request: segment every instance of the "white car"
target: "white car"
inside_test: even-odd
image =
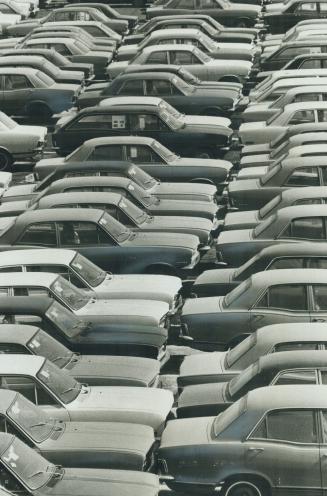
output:
[[[106,298],[111,300],[124,299],[142,299],[160,301],[167,303],[170,309],[170,313],[174,313],[183,302],[179,293],[182,287],[182,282],[180,278],[174,276],[143,274],[112,274],[104,271],[82,255],[73,250],[50,248],[41,249],[35,249],[2,251],[0,257],[0,267],[1,273],[10,272],[27,272],[44,271],[60,274],[83,290],[95,293],[98,298]]]
[[[20,125],[12,119],[2,112],[0,112],[0,171],[10,171],[15,160],[31,160],[36,158],[43,150],[45,144],[47,132],[47,128],[43,126],[38,126]]]

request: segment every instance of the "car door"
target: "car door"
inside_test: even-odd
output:
[[[280,284],[269,287],[253,306],[250,310],[251,316],[251,330],[253,331],[266,325],[288,322],[309,322],[310,318],[308,296],[308,291],[306,286],[301,284]]]
[[[177,133],[166,124],[158,114],[154,113],[143,113],[139,112],[141,113],[131,115],[131,133],[134,135],[144,136],[152,138],[160,142],[164,145],[175,150],[177,144],[180,145],[180,141],[184,143],[183,137],[179,141],[179,136],[176,136]]]
[[[311,217],[307,217],[292,219],[283,231],[278,235],[277,239],[288,239],[308,241],[321,242],[326,242],[326,236],[324,219],[321,217]]]
[[[256,428],[252,431],[244,442],[245,464],[248,470],[266,474],[273,484],[273,493],[282,496],[290,496],[290,494],[308,496],[322,496],[322,481],[320,467],[320,454],[318,420],[318,412],[312,409],[295,409],[281,409],[268,412]]]
[[[33,87],[31,82],[25,75],[21,74],[7,74],[2,77],[3,85],[3,98],[2,103],[1,110],[10,115],[24,115],[25,111],[25,106],[33,91]]]
[[[311,303],[310,318],[311,322],[327,322],[327,284],[313,284],[310,288],[310,297]]]

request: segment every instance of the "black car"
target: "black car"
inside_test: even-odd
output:
[[[154,97],[119,97],[103,101],[100,106],[87,108],[75,113],[63,116],[57,123],[56,128],[52,136],[53,144],[57,148],[60,155],[66,155],[71,152],[86,140],[92,138],[106,136],[118,136],[132,134],[151,137],[157,140],[180,155],[217,157],[222,153],[221,149],[229,145],[232,133],[229,119],[214,117],[184,116],[162,99]]]
[[[267,6],[267,10],[263,17],[264,23],[267,27],[268,31],[273,34],[284,33],[289,29],[301,21],[319,18],[325,18],[327,13],[325,0],[315,0],[315,2],[307,2],[307,0],[292,0],[290,1],[278,4],[278,8],[276,8],[276,4],[272,3],[271,6]]]
[[[111,83],[104,84],[101,89],[96,89],[92,91],[92,87],[87,91],[80,94],[77,100],[77,105],[79,109],[96,105],[103,99],[118,96],[152,96],[162,98],[182,113],[197,115],[219,116],[230,117],[235,109],[234,106],[235,102],[234,97],[235,93],[233,90],[214,88],[210,89],[193,86],[187,83],[177,76],[166,72],[163,68],[163,72],[149,72],[125,74],[120,75],[114,79]]]
[[[0,298],[0,311],[3,316],[2,323],[15,324],[13,323],[36,325],[74,352],[96,355],[114,355],[141,356],[164,360],[166,356],[166,342],[169,334],[164,327],[136,326],[119,326],[108,325],[104,317],[84,318],[77,316],[52,298],[43,296],[15,296]]]

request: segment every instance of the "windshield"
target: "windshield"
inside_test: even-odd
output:
[[[259,218],[262,219],[263,219],[269,216],[272,211],[272,210],[276,209],[279,204],[281,203],[282,199],[282,195],[277,195],[277,196],[263,206],[259,211]]]
[[[99,223],[107,232],[110,236],[114,238],[117,242],[122,243],[126,241],[130,238],[132,231],[128,228],[115,219],[107,213],[104,213],[100,219]]]
[[[57,328],[70,338],[74,337],[78,335],[87,328],[87,324],[83,321],[78,319],[71,311],[67,309],[57,302],[54,302],[47,311],[45,315],[53,324]]]
[[[234,273],[233,274],[233,279],[236,279],[244,272],[253,264],[258,260],[260,259],[260,258],[259,254],[251,258],[245,263],[236,269]]]
[[[197,48],[195,48],[193,52],[194,55],[201,61],[205,63],[206,63],[210,62],[211,58],[208,56],[202,51]]]
[[[12,129],[19,125],[8,116],[2,112],[0,112],[0,119],[1,123],[7,127],[7,128]]]
[[[144,206],[147,207],[151,207],[152,205],[156,205],[159,203],[159,199],[155,196],[150,193],[147,193],[142,187],[135,183],[131,182],[130,182],[127,187],[128,192],[131,194],[132,198],[134,198],[138,201]]]
[[[48,418],[43,409],[38,407],[21,395],[17,395],[15,399],[7,411],[8,417],[15,423],[29,436],[36,442],[40,443],[49,438],[53,430],[56,421],[54,419]]]
[[[257,226],[253,231],[254,237],[255,238],[259,237],[265,230],[269,228],[272,223],[273,225],[273,223],[277,217],[275,213],[274,215],[269,216],[267,219],[261,222]]]
[[[242,341],[236,346],[227,353],[226,358],[226,363],[228,367],[227,368],[231,367],[243,356],[252,348],[254,347],[257,341],[257,333],[255,332]]]
[[[79,154],[80,150],[84,147],[84,144],[79,147],[75,149],[69,154],[64,158],[64,162],[73,162],[74,156]]]
[[[245,396],[234,403],[216,417],[213,424],[213,430],[216,437],[222,432],[243,413],[244,413],[246,409],[247,397]]]
[[[280,142],[283,142],[287,134],[287,129],[280,134],[273,140],[270,143],[270,148],[276,148]]]
[[[27,344],[27,346],[32,352],[32,353],[46,358],[55,363],[61,368],[68,364],[70,360],[73,355],[73,353],[69,350],[62,344],[53,338],[42,330],[38,330],[38,331],[31,339]]]
[[[258,374],[259,370],[259,361],[252,364],[239,374],[230,381],[227,386],[229,395],[233,398],[241,393],[241,391],[251,380],[254,377]]]
[[[51,291],[65,304],[70,308],[76,311],[84,307],[90,301],[90,296],[70,283],[69,281],[65,279],[60,275],[50,286]]]
[[[36,75],[39,80],[42,81],[42,86],[40,87],[47,87],[52,86],[55,82],[53,79],[44,73],[40,71],[36,73]]]
[[[178,156],[165,147],[160,143],[154,140],[151,144],[152,147],[155,151],[157,153],[168,162],[172,161],[178,158]]]
[[[191,86],[184,81],[180,78],[176,77],[173,77],[172,80],[172,84],[184,94],[188,95],[192,94],[195,90],[196,89],[192,86]]]
[[[246,279],[248,280],[244,281],[240,284],[233,290],[227,294],[224,298],[224,304],[227,308],[229,306],[236,300],[245,292],[247,291],[250,286],[251,281],[249,280],[251,279]]]
[[[135,166],[128,168],[128,176],[135,182],[140,186],[142,186],[145,190],[150,189],[155,186],[157,185],[157,181],[151,176],[140,168],[140,167]]]
[[[290,142],[289,140],[285,140],[277,147],[272,150],[270,154],[270,158],[274,158],[277,157],[286,153],[287,149],[289,146]]]
[[[142,224],[147,221],[150,217],[148,214],[139,208],[131,202],[125,198],[123,198],[119,201],[118,205],[125,214],[133,221],[138,225]]]
[[[94,264],[89,260],[83,256],[78,253],[74,258],[70,264],[70,267],[80,276],[92,287],[97,287],[105,280],[107,275],[106,272],[101,269]]]
[[[277,174],[282,167],[281,162],[279,162],[276,164],[270,169],[268,171],[265,175],[260,178],[260,182],[262,186],[263,185],[266,184],[269,180]]]
[[[1,460],[6,467],[20,479],[21,479],[30,490],[34,491],[47,484],[56,472],[56,466],[50,463],[33,449],[32,449],[15,437],[10,445],[1,455]]]
[[[54,364],[47,360],[41,368],[37,374],[37,378],[58,398],[65,404],[69,404],[76,399],[80,392],[82,385],[78,382],[66,372],[62,370]]]
[[[283,108],[280,108],[279,111],[274,114],[266,121],[267,125],[269,125],[274,121],[281,115],[284,110]]]
[[[180,129],[184,124],[182,117],[182,116],[176,109],[172,107],[166,102],[162,100],[159,104],[159,113],[160,117],[164,120],[164,122],[170,126],[174,129]]]
[[[80,52],[84,54],[85,53],[89,51],[89,47],[88,47],[87,43],[85,43],[80,40],[75,40],[75,41],[74,45],[78,48]],[[106,19],[105,20],[106,22]],[[83,35],[84,37],[84,34]]]

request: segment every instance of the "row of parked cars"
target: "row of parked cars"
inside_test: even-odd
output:
[[[29,495],[83,493],[157,496],[160,482],[178,492],[199,494],[217,492],[225,496],[271,496],[275,494],[322,494],[326,489],[324,467],[326,414],[327,226],[327,101],[324,2],[236,3],[223,0],[159,0],[146,9],[146,18],[121,14],[106,4],[64,2],[46,13],[31,9],[29,18],[2,25],[0,48],[1,115],[0,120],[0,478],[1,496],[22,492]],[[170,343],[182,357],[174,388],[162,376],[172,365]],[[26,160],[32,163],[32,174],[23,175]]]

